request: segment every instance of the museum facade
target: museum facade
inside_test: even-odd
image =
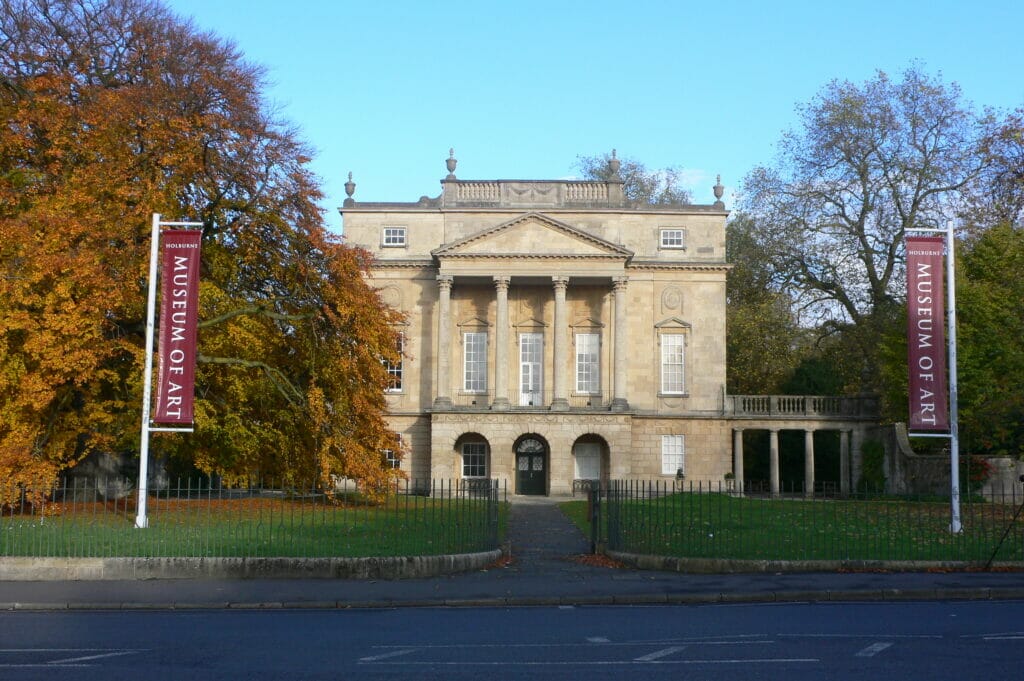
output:
[[[440,196],[407,203],[357,202],[350,174],[343,214],[345,240],[373,254],[370,281],[385,303],[406,314],[400,332],[404,361],[387,367],[391,377],[387,398],[389,424],[402,438],[404,457],[389,457],[413,479],[499,479],[513,494],[567,494],[595,480],[621,479],[722,481],[743,468],[743,427],[772,428],[772,487],[778,488],[777,430],[771,422],[754,423],[761,413],[737,411],[737,406],[763,403],[726,396],[726,217],[720,182],[713,189],[716,201],[707,205],[659,206],[629,204],[613,153],[609,166],[610,181],[544,180],[459,180],[451,157]],[[848,484],[850,426],[841,419],[833,426],[842,430]],[[813,445],[811,441],[809,483],[813,490]],[[784,403],[766,397],[765,408]],[[803,401],[803,411],[819,404]]]

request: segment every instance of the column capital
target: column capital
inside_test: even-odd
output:
[[[564,290],[567,286],[569,281],[569,277],[565,276],[552,276],[552,280],[555,291],[560,289]]]
[[[618,276],[612,277],[613,289],[617,291],[626,289],[629,280],[628,276],[622,275],[624,276]]]
[[[507,289],[510,283],[510,276],[506,275],[494,275],[492,278],[495,285],[498,289],[504,288]]]
[[[438,274],[436,279],[440,288],[451,288],[454,279],[453,275],[447,274]]]

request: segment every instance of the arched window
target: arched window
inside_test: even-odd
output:
[[[487,444],[483,442],[464,442],[461,447],[462,463],[462,478],[483,478],[488,476],[488,465]]]

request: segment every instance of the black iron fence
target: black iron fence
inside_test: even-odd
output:
[[[610,551],[690,558],[709,558],[751,560],[905,561],[952,561],[985,564],[1024,561],[1024,520],[1020,512],[1024,497],[1019,483],[986,498],[966,493],[960,505],[962,532],[950,532],[952,508],[949,498],[892,496],[867,492],[841,498],[806,497],[800,489],[783,491],[782,495],[753,494],[749,485],[741,495],[731,481],[611,481],[604,500],[602,539]]]
[[[333,489],[265,484],[227,486],[211,480],[183,480],[151,491],[147,497],[147,527],[136,528],[138,495],[129,480],[68,478],[45,490],[31,489],[1,490],[3,499],[14,500],[0,506],[0,556],[71,557],[342,557],[436,555],[491,550],[498,547],[506,515],[506,491],[494,480],[453,481],[437,480],[407,480],[370,494],[351,481],[340,481]]]

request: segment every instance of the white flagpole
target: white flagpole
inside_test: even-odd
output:
[[[949,412],[950,434],[916,433],[908,433],[913,437],[950,437],[951,495],[951,511],[950,532],[956,534],[962,533],[960,499],[959,457],[958,393],[955,278],[955,235],[953,221],[948,221],[946,230],[935,228],[915,228],[909,231],[931,233],[944,233],[946,238],[947,341],[948,345]]]
[[[955,238],[953,222],[949,221],[947,225],[947,301],[948,339],[949,387],[951,478],[951,515],[950,532],[958,535],[962,530],[960,506],[959,453],[957,365],[956,309],[954,256],[955,250]]]
[[[145,353],[143,387],[143,399],[141,421],[140,464],[138,489],[137,512],[135,523],[136,528],[148,528],[148,520],[146,507],[148,491],[148,470],[152,381],[152,365],[157,275],[160,229],[160,214],[154,212],[152,221],[147,313],[145,335]]]

